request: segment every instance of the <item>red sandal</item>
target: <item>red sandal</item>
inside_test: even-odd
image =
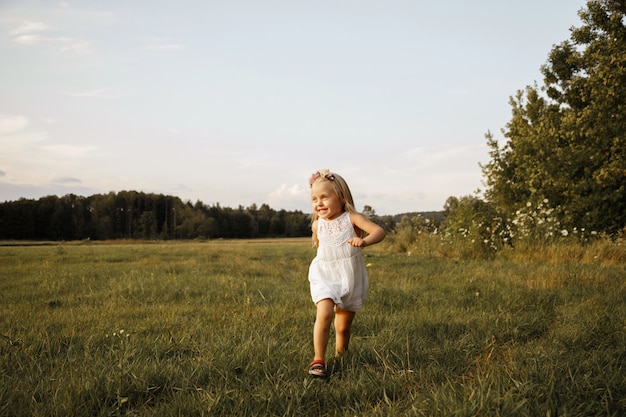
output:
[[[322,360],[315,360],[309,365],[309,369],[308,373],[313,376],[316,377],[321,378],[325,378],[326,376],[326,369],[325,362]]]

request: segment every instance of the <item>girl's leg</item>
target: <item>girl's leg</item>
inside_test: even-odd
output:
[[[346,352],[350,341],[351,331],[351,326],[356,313],[352,311],[343,310],[337,307],[335,313],[335,317],[336,347],[336,354],[339,356]]]
[[[314,349],[315,355],[314,360],[325,360],[325,353],[329,338],[330,330],[334,312],[334,302],[330,299],[323,299],[317,303],[317,311],[313,335]]]

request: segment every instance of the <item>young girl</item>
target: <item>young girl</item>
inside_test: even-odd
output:
[[[312,297],[317,309],[313,335],[315,357],[309,366],[309,374],[318,377],[326,377],[325,353],[329,338],[331,323],[334,319],[336,338],[336,357],[341,356],[348,348],[351,326],[357,311],[361,310],[367,293],[368,279],[361,248],[380,242],[387,235],[383,229],[355,210],[353,199],[347,184],[341,176],[328,170],[319,170],[310,177],[309,182],[313,212],[312,232],[317,254],[310,266],[308,275]]]

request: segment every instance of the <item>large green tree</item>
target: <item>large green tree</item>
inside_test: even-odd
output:
[[[529,86],[511,98],[512,118],[502,131],[507,140],[502,147],[489,132],[486,136],[492,161],[482,166],[487,185],[486,198],[510,215],[529,202],[548,200],[550,205],[556,208],[563,226],[615,233],[626,226],[626,24],[624,1],[606,0],[591,0],[579,13],[582,25],[571,29],[570,39],[552,48],[545,65],[541,67],[544,78],[542,86]]]

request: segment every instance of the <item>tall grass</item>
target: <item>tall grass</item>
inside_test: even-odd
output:
[[[351,350],[341,361],[328,358],[331,375],[327,381],[310,379],[305,370],[312,357],[312,329],[315,312],[308,293],[307,266],[314,255],[309,239],[178,243],[122,243],[0,247],[0,415],[15,416],[95,415],[284,416],[470,416],[474,415],[549,416],[625,415],[626,411],[626,292],[623,263],[575,259],[565,262],[547,262],[541,259],[458,260],[427,255],[390,253],[382,246],[365,249],[370,278],[370,294],[365,308],[355,320]]]

